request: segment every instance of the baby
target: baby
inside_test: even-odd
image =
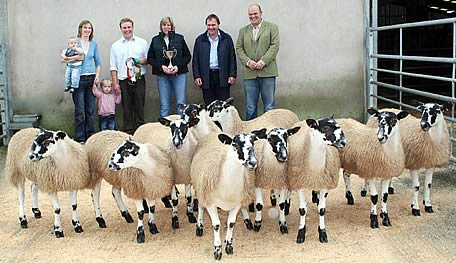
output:
[[[67,92],[73,93],[79,86],[80,73],[80,69],[82,64],[82,60],[77,59],[76,57],[84,54],[82,49],[78,47],[78,45],[76,37],[70,37],[68,40],[68,48],[63,51],[61,56],[62,58],[62,62],[67,62],[67,67],[65,75],[65,87],[64,91]]]
[[[112,90],[112,81],[105,79],[103,79],[100,84],[101,88],[101,92],[94,83],[92,90],[95,97],[97,97],[98,112],[99,118],[99,127],[100,131],[105,130],[116,130],[115,113],[115,108],[117,103],[118,105],[121,101],[121,95],[116,95]]]

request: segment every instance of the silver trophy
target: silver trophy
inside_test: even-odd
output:
[[[163,53],[164,57],[170,61],[168,67],[169,69],[173,68],[173,66],[171,60],[176,57],[177,53],[177,50],[176,49],[168,50],[163,49]]]

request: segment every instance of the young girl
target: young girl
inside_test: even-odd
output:
[[[117,95],[112,92],[112,86],[111,88],[112,83],[110,80],[104,79],[100,83],[101,88],[101,92],[96,85],[93,85],[92,91],[97,100],[99,120],[99,127],[100,131],[105,130],[116,130],[115,113],[115,106],[121,102],[121,94]]]

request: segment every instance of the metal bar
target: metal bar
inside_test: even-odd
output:
[[[398,55],[402,56],[403,54],[403,30],[404,29],[400,28],[400,54]],[[400,63],[399,67],[399,71],[402,72],[403,68],[403,60],[400,60],[399,63]],[[402,74],[400,74],[399,77],[399,86],[402,87]],[[402,91],[399,91],[399,102],[403,103],[402,102]],[[400,109],[402,109],[402,106],[400,106]]]
[[[456,98],[452,98],[445,96],[440,95],[421,91],[403,87],[400,87],[396,85],[375,81],[371,81],[371,83],[376,85],[379,86],[396,90],[401,90],[405,92],[421,96],[423,96],[431,98],[438,100],[445,101],[453,103],[456,103]]]
[[[408,56],[396,55],[376,54],[370,54],[370,56],[374,58],[393,59],[416,61],[433,62],[444,63],[456,63],[456,62],[455,58],[436,57],[418,56]]]
[[[448,82],[456,82],[456,78],[450,78],[437,76],[421,74],[405,72],[396,71],[394,70],[390,70],[378,68],[373,68],[372,70],[380,72],[390,73],[393,74],[397,74],[406,76],[423,78],[428,79],[438,80]]]
[[[429,26],[445,24],[454,23],[456,22],[456,18],[450,18],[446,19],[441,19],[429,21],[416,22],[412,23],[405,23],[401,24],[393,25],[378,27],[372,26],[369,31],[379,31],[395,29],[403,28],[407,28],[425,26]]]
[[[382,96],[376,95],[370,95],[375,97],[383,101],[389,102],[393,104],[398,105],[402,107],[405,107],[411,109],[417,110],[416,107],[414,107],[404,103],[395,101],[396,100],[392,100]]]

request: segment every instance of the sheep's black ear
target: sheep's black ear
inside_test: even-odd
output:
[[[251,132],[252,134],[256,135],[257,138],[262,139],[266,139],[267,137],[266,131],[267,129],[265,128],[260,129],[262,130],[255,130]]]
[[[306,121],[307,125],[311,128],[318,129],[318,124],[316,120],[314,119],[307,119]]]
[[[162,117],[157,120],[163,125],[169,127],[171,122],[171,121],[163,117]]]
[[[298,127],[291,128],[287,130],[288,135],[290,136],[296,133],[300,130],[301,127],[297,126]]]
[[[410,105],[417,107],[424,105],[423,103],[415,99],[411,100],[410,103],[409,101]]]
[[[200,120],[201,119],[196,118],[192,118],[189,122],[189,127],[192,127],[198,124]]]
[[[452,103],[448,102],[444,102],[441,106],[440,104],[441,108],[441,110],[444,112],[450,110],[452,107]]]
[[[409,114],[408,112],[402,111],[401,112],[397,114],[397,119],[400,120],[408,116]]]
[[[39,131],[40,129],[39,133],[45,133],[47,130],[42,127],[39,127]]]
[[[368,113],[376,117],[378,116],[379,111],[377,109],[373,108],[369,108],[367,111]]]
[[[234,99],[234,97],[231,97],[225,100],[225,102],[226,104],[233,105]]]
[[[65,132],[61,131],[57,131],[56,136],[56,140],[63,139],[65,138],[66,134]]]
[[[186,106],[185,104],[179,103],[178,102],[177,107],[179,110],[184,110]]]
[[[232,143],[232,138],[227,135],[222,133],[223,134],[219,134],[218,137],[218,139],[223,143],[229,145]]]

